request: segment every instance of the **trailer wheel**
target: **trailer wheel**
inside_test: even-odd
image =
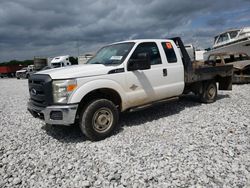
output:
[[[105,99],[96,99],[88,104],[83,110],[80,116],[80,122],[79,124],[82,131],[90,140],[101,140],[109,136],[114,132],[117,127],[119,116],[118,110],[114,104],[114,103],[109,100]]]
[[[206,103],[212,103],[216,101],[217,95],[217,86],[215,81],[213,80],[209,81],[207,81],[203,83],[202,93],[199,95],[200,99],[201,102]]]

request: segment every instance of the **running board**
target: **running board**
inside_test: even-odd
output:
[[[144,105],[131,108],[127,111],[132,112],[134,112],[146,109],[155,105],[156,105],[172,101],[176,101],[180,98],[178,97],[173,97],[171,98],[165,99],[157,101]]]

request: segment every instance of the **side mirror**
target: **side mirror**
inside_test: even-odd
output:
[[[151,68],[150,59],[147,53],[140,53],[138,54],[136,59],[130,59],[128,62],[128,71],[142,70],[146,70]]]

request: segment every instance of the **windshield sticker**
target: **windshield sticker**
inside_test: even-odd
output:
[[[122,56],[113,56],[109,59],[112,60],[120,60],[124,57]]]
[[[169,42],[167,42],[166,45],[167,49],[172,49],[172,44]]]

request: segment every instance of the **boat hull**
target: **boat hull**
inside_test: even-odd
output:
[[[209,55],[215,53],[221,53],[226,52],[228,53],[232,52],[236,53],[234,52],[246,53],[249,57],[250,55],[250,39],[248,39],[248,40],[235,43],[220,47],[213,49],[204,53],[204,60],[207,60]]]

